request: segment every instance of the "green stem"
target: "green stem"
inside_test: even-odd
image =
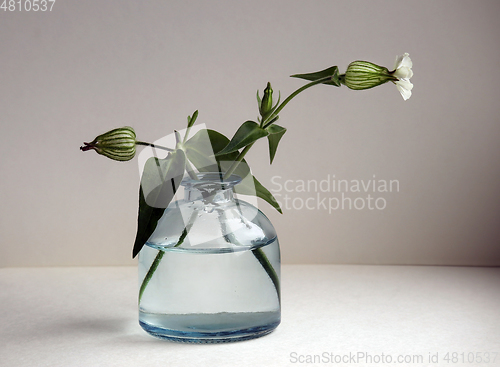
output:
[[[198,180],[198,177],[194,171],[193,167],[192,166],[188,159],[187,158],[185,162],[186,166],[186,170],[191,179],[196,180]]]
[[[161,146],[150,143],[140,141],[136,141],[136,145],[138,145],[149,146],[153,148],[165,150],[171,152],[175,150],[167,147],[165,147]]]
[[[281,298],[280,283],[279,278],[274,268],[270,262],[267,256],[261,248],[258,248],[251,251],[255,257],[259,262],[265,270],[270,278],[277,292],[279,303],[281,303]]]
[[[278,115],[278,114],[292,99],[303,91],[313,86],[330,80],[332,77],[325,77],[309,83],[296,90],[281,103],[272,114],[262,121],[261,125],[262,129],[268,127]],[[276,289],[278,296],[279,301],[280,299],[280,286],[279,279],[274,268],[261,248],[259,248],[252,251],[253,254],[268,274]],[[239,154],[224,176],[225,180],[234,172],[238,165],[244,158],[253,145],[255,143],[251,143],[244,148]]]
[[[139,293],[139,304],[140,304],[143,294],[153,275],[157,269],[165,252],[159,249],[158,253],[153,261],[153,262],[148,271],[148,272],[142,282]]]
[[[165,250],[158,250],[158,253],[152,263],[141,285],[139,293],[139,304],[140,304],[143,294],[153,275],[157,269],[165,253]],[[194,211],[187,225],[184,229],[178,241],[174,247],[180,246],[184,241],[197,216],[197,212]]]
[[[270,121],[274,119],[279,113],[292,99],[303,91],[315,85],[323,83],[332,79],[331,78],[330,76],[326,77],[316,80],[305,85],[295,91],[282,102],[272,114],[263,121],[262,126],[264,128],[268,127],[270,125]]]
[[[276,290],[279,303],[281,303],[280,292],[280,283],[279,278],[274,268],[264,252],[260,246],[259,248],[252,250],[252,253],[259,262],[266,272],[271,280]],[[230,237],[227,233],[224,237],[228,242],[239,245],[242,245],[238,240],[232,233]],[[225,211],[221,211],[220,214],[222,220],[220,222],[222,231],[226,233],[226,229],[224,225],[225,215]],[[243,215],[241,208],[236,201],[239,213]]]
[[[228,179],[237,167],[238,165],[243,159],[246,154],[250,149],[253,145],[255,143],[250,143],[252,144],[247,145],[239,154],[235,160],[227,171],[224,175],[223,179]]]
[[[191,129],[195,122],[198,116],[198,110],[196,110],[193,114],[193,116],[192,117],[188,117],[188,124],[184,138],[182,143],[184,144],[186,142]]]
[[[327,81],[331,80],[331,77],[325,77],[306,84],[289,95],[276,109],[276,110],[261,123],[262,128],[266,128],[273,123],[273,120],[277,117],[279,112],[296,96],[305,90],[315,85],[323,83]],[[251,143],[244,148],[239,154],[224,176],[224,179],[227,179],[234,171],[245,156],[254,143]]]
[[[278,114],[292,99],[303,91],[315,85],[320,84],[331,79],[331,77],[325,77],[309,83],[296,90],[281,103],[273,113],[260,123],[263,128],[267,128],[273,121]],[[259,248],[252,251],[253,254],[266,271],[273,283],[277,291],[279,300],[280,298],[280,286],[278,277],[272,265],[261,248]],[[159,265],[165,252],[160,249],[145,277],[141,285],[139,295],[139,303],[148,284]],[[224,176],[225,180],[234,172],[238,165],[244,158],[254,143],[251,143],[244,148],[239,154]],[[192,219],[184,229],[182,234],[178,242],[174,247],[179,246],[184,240],[188,232],[192,225],[194,218],[190,218]],[[150,146],[154,148],[163,149],[169,151],[173,151],[173,149],[155,145],[154,144],[136,141],[136,145],[141,145]],[[188,167],[188,173],[192,178],[197,179],[197,177],[194,177],[194,172],[191,167]],[[185,134],[184,141],[186,140],[188,134]]]
[[[184,137],[182,141],[182,144],[186,143],[187,140],[192,126],[188,126],[185,133]]]
[[[143,294],[153,275],[157,269],[164,255],[164,251],[160,250],[159,251],[148,271],[141,285],[139,293],[139,304]],[[191,179],[198,180],[197,176],[188,160],[186,160],[186,169]],[[173,151],[175,150],[165,147],[156,145],[149,143],[139,141],[135,141],[137,145],[143,145],[166,150],[169,151]],[[181,245],[187,235],[188,230],[192,225],[190,227],[189,223],[184,229],[177,243],[174,247],[177,247]],[[184,142],[188,135],[189,130],[184,137]],[[178,133],[175,137],[178,138]]]

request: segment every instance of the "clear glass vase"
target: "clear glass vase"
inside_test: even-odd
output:
[[[184,199],[171,203],[158,223],[156,229],[139,254],[139,321],[143,329],[153,336],[174,341],[198,343],[215,343],[245,340],[263,336],[274,330],[280,324],[280,252],[276,232],[267,217],[254,206],[233,196],[233,187],[241,181],[235,175],[222,182],[218,173],[199,173],[199,180],[184,179],[183,184],[185,193]]]

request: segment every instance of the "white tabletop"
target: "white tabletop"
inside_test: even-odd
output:
[[[70,268],[0,268],[0,366],[18,367],[127,366],[331,366],[335,365],[350,366],[500,366],[500,268],[322,265],[289,265],[282,267],[282,323],[274,332],[264,337],[244,342],[210,345],[199,345],[172,343],[150,337],[140,327],[137,320],[137,275],[134,267]]]

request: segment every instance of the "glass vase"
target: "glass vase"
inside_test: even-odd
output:
[[[199,180],[186,179],[181,183],[184,188],[184,199],[172,202],[165,211],[155,230],[139,254],[139,319],[141,327],[153,336],[173,341],[197,343],[216,343],[246,340],[266,335],[275,329],[280,323],[280,252],[276,232],[268,218],[254,206],[233,196],[233,188],[241,180],[235,175],[223,181],[218,173],[199,173]]]

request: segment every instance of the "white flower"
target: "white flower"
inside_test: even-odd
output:
[[[360,90],[372,88],[390,81],[394,83],[401,94],[404,100],[410,99],[413,86],[409,79],[413,76],[412,67],[412,62],[408,53],[406,53],[396,58],[396,63],[394,71],[390,71],[386,68],[367,61],[355,61],[349,64],[345,74],[340,76],[341,83],[354,90]]]
[[[391,73],[399,79],[410,79],[413,75],[413,73],[411,69],[412,67],[412,62],[410,58],[408,53],[406,53],[401,56],[396,57],[395,70]]]
[[[411,92],[413,85],[410,81],[410,79],[413,75],[412,66],[412,62],[410,58],[408,53],[406,53],[396,58],[395,70],[391,74],[397,78],[397,81],[393,81],[405,101],[411,97]]]
[[[401,94],[404,100],[406,100],[410,98],[412,93],[411,91],[413,87],[413,84],[407,79],[401,79],[399,80],[394,82],[398,90]]]

